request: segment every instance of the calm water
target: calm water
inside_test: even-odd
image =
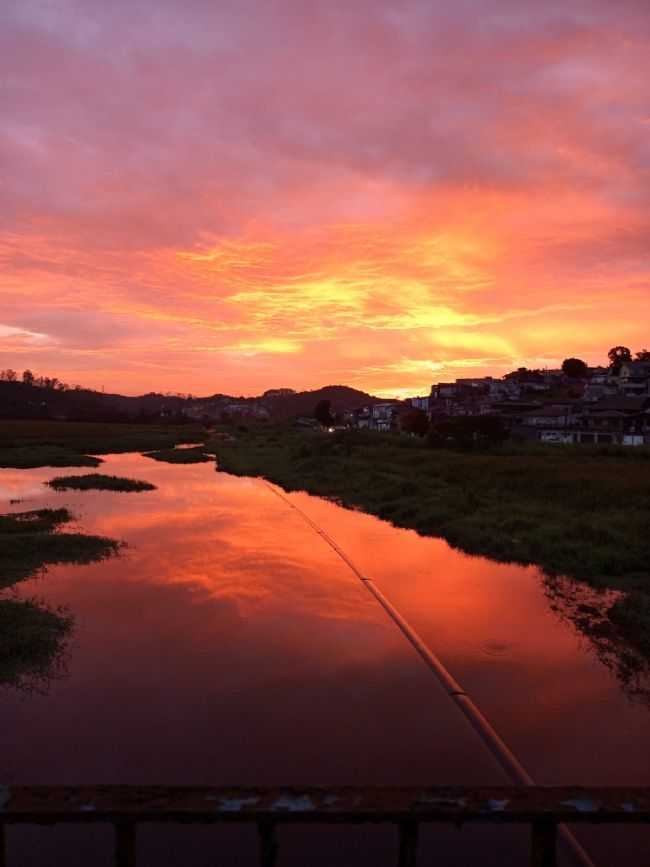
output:
[[[23,510],[52,505],[70,507],[82,528],[128,542],[122,556],[96,565],[51,568],[45,577],[21,584],[17,592],[70,608],[77,622],[62,672],[41,695],[2,690],[2,782],[45,783],[345,784],[502,783],[506,780],[467,723],[381,608],[323,540],[261,482],[216,473],[212,464],[168,466],[137,455],[107,456],[101,471],[153,481],[159,490],[144,493],[52,492],[42,484],[59,470],[0,470],[0,510]],[[540,572],[463,556],[445,544],[301,493],[289,496],[336,540],[435,650],[540,783],[650,784],[650,716],[646,703],[631,700],[619,681],[570,622],[551,609]],[[236,829],[150,829],[141,834],[143,865],[253,864],[254,837]],[[394,864],[394,840],[390,830],[304,830],[282,835],[283,863],[294,865]],[[108,829],[11,829],[10,852],[20,865],[109,864],[110,836]],[[525,863],[526,833],[481,829],[436,829],[423,834],[423,851],[442,865]],[[582,835],[602,864],[650,864],[650,832],[634,829],[621,834],[606,829]]]

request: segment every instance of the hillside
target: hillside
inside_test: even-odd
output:
[[[341,411],[376,402],[380,399],[346,386],[327,386],[313,391],[293,392],[288,389],[275,390],[258,397],[237,397],[218,393],[209,397],[193,398],[153,393],[134,397],[79,388],[62,390],[16,382],[0,381],[0,419],[60,419],[82,421],[156,421],[165,418],[181,422],[185,413],[214,417],[234,406],[263,409],[274,420],[285,420],[302,415],[312,415],[316,404],[321,400],[330,400],[334,410]]]
[[[320,388],[316,390],[299,392],[275,397],[267,396],[257,399],[268,411],[273,420],[284,420],[299,416],[312,416],[315,406],[322,400],[329,400],[334,411],[338,412],[376,403],[381,399],[358,390],[346,386],[334,385]]]

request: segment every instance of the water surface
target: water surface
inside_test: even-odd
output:
[[[297,513],[270,492],[263,482],[216,473],[213,464],[169,465],[137,455],[107,456],[100,471],[151,481],[159,489],[141,493],[51,491],[42,484],[61,470],[0,470],[0,508],[4,511],[66,505],[78,518],[78,527],[127,542],[121,557],[88,566],[61,566],[20,586],[18,592],[70,608],[77,622],[65,659],[66,672],[39,694],[0,691],[3,724],[2,779],[10,783],[366,784],[501,783],[506,780],[477,737],[392,622],[349,569]],[[649,718],[647,705],[633,700],[569,621],[553,611],[539,570],[495,563],[456,552],[446,544],[299,492],[288,496],[327,531],[402,613],[466,688],[539,783],[650,784]],[[318,849],[306,830],[288,832],[283,850],[286,864],[393,864],[395,843],[389,830],[317,831]],[[235,852],[234,839],[252,854],[253,838],[238,830],[164,831],[143,833],[143,864],[246,864]],[[525,863],[525,832],[438,829],[424,833],[423,848],[444,864],[495,864]],[[100,851],[111,845],[104,829],[11,830],[10,847],[24,865],[53,863],[53,853],[70,863],[111,863]],[[645,863],[638,854],[644,830],[620,834],[602,830],[587,833],[605,863]],[[209,848],[221,846],[220,861]]]

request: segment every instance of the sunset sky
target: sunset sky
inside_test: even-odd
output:
[[[427,393],[433,381],[506,372],[517,365],[557,367],[568,354],[603,363],[608,347],[622,342],[635,350],[650,345],[650,6],[647,0],[327,0],[4,0],[0,13],[0,365],[130,394],[148,391],[255,394],[272,387],[312,388],[338,382],[387,396]]]

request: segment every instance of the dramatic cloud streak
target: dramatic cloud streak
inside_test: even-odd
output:
[[[360,0],[356,3],[236,2],[14,0],[0,10],[0,60],[3,84],[0,120],[0,366],[31,367],[77,381],[134,391],[165,389],[254,393],[271,386],[307,387],[337,381],[388,394],[428,390],[431,381],[468,371],[500,373],[519,363],[555,365],[569,353],[597,362],[611,343],[646,344],[650,272],[650,12],[643,2],[464,0],[452,4]]]

